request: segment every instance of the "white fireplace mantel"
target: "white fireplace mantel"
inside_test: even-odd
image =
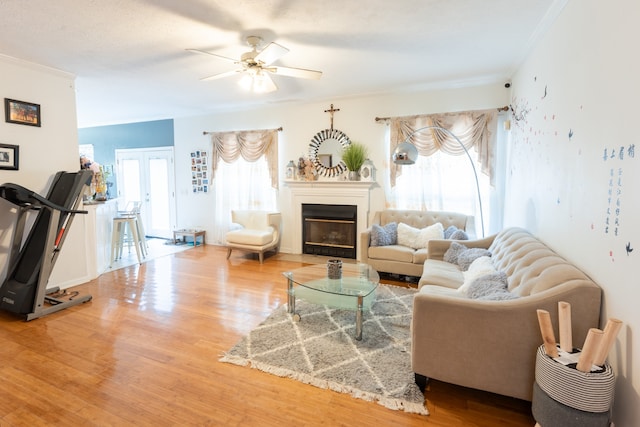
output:
[[[289,187],[291,192],[291,202],[290,211],[293,215],[292,233],[293,237],[293,253],[302,254],[302,204],[352,205],[357,206],[357,246],[359,242],[359,236],[369,226],[368,222],[370,205],[370,189],[375,182],[355,181],[284,181],[285,185]],[[360,248],[357,247],[358,259],[360,259]]]

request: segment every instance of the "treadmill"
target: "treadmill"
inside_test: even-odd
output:
[[[24,316],[27,321],[91,300],[91,295],[81,296],[75,292],[68,294],[57,287],[47,289],[47,284],[56,261],[76,214],[86,214],[87,211],[77,210],[81,199],[83,187],[91,183],[92,171],[82,170],[78,172],[57,172],[46,197],[19,185],[11,183],[0,184],[0,196],[18,207],[18,213],[10,251],[7,276],[0,286],[0,309]],[[22,244],[28,211],[36,211],[37,215],[26,239]]]

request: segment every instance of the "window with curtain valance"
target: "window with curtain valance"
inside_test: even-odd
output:
[[[272,187],[278,189],[278,171],[277,167],[278,151],[278,139],[277,137],[278,129],[271,129],[269,130],[260,130],[225,132],[210,132],[212,147],[211,154],[212,160],[212,178],[215,179],[216,172],[218,168],[218,164],[220,159],[228,163],[232,163],[240,157],[249,162],[255,162],[263,156],[266,158]]]
[[[481,172],[488,176],[492,185],[495,166],[495,142],[496,114],[494,110],[477,111],[396,117],[388,119],[390,126],[390,158],[396,147],[407,139],[416,130],[429,126],[437,126],[448,130],[458,137],[467,150],[474,148],[477,154]],[[452,155],[464,155],[465,151],[456,141],[447,134],[437,129],[426,129],[411,136],[409,142],[415,145],[420,156],[430,156],[439,151]],[[396,179],[401,173],[401,166],[391,163],[390,170],[390,179],[391,187],[395,186]]]
[[[455,211],[475,216],[477,223],[480,219],[478,199],[473,171],[465,152],[465,148],[469,153],[475,168],[478,172],[478,183],[482,198],[485,202],[489,201],[495,173],[495,150],[497,138],[497,114],[495,110],[478,111],[397,117],[386,119],[389,126],[389,160],[397,146],[408,139],[417,148],[419,155],[415,165],[407,166],[397,165],[390,161],[390,177],[385,183],[386,208],[401,209],[434,210]],[[417,130],[430,126],[437,126],[448,130],[459,138],[464,148],[446,132],[436,129]],[[491,213],[491,206],[484,203],[485,229]],[[480,229],[478,222],[475,229]]]
[[[212,215],[215,227],[207,236],[216,244],[224,244],[226,233],[231,226],[231,209],[256,209],[277,211],[278,207],[277,199],[278,179],[278,129],[272,130],[261,130],[209,133],[211,137],[211,172],[213,195]]]

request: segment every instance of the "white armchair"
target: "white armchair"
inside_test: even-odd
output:
[[[233,249],[238,249],[258,253],[260,262],[263,263],[264,253],[271,250],[278,252],[280,242],[281,216],[280,212],[272,212],[260,210],[231,210],[232,220],[236,228],[229,231],[226,235],[227,257],[228,260]]]

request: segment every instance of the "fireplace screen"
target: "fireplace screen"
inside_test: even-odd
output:
[[[302,204],[303,232],[303,253],[321,255],[356,259],[356,253],[357,206],[347,205],[328,205]]]

